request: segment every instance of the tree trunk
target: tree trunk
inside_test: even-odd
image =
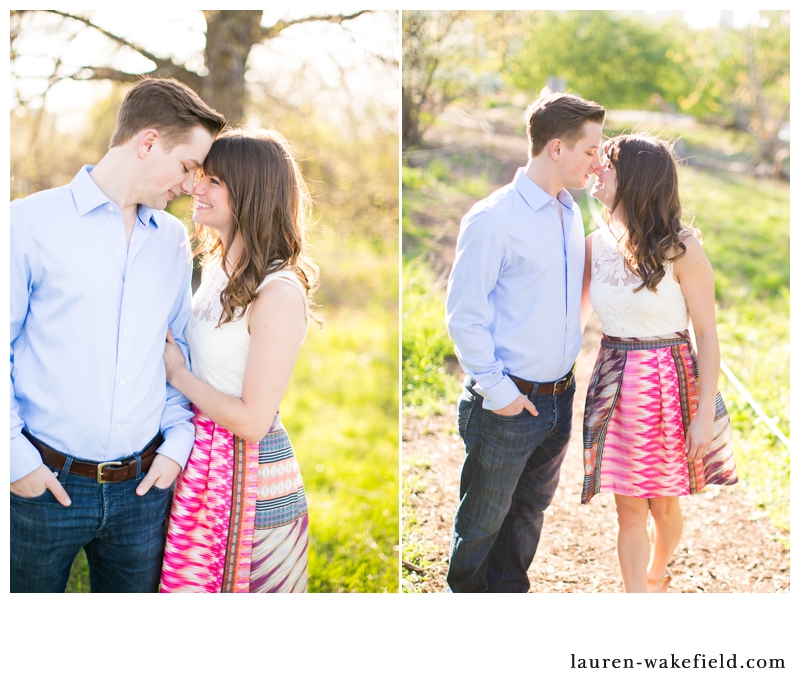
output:
[[[402,142],[403,149],[415,148],[420,146],[422,142],[419,129],[419,107],[414,105],[412,98],[405,87],[402,90],[402,118],[401,122]]]
[[[205,102],[225,115],[230,125],[242,124],[244,120],[246,92],[245,83],[245,73],[249,54],[253,46],[262,40],[260,26],[263,10],[204,10],[207,25],[205,55],[208,75],[203,78],[200,93]]]

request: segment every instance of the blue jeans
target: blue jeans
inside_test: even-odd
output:
[[[505,417],[483,408],[483,398],[472,390],[473,381],[469,378],[458,405],[458,428],[466,448],[466,458],[462,470],[460,486],[460,504],[455,517],[447,579],[452,592],[527,592],[530,587],[527,572],[536,552],[543,524],[544,513],[555,493],[571,430],[574,381],[566,392],[555,396],[531,394],[531,398],[538,411],[537,417],[525,410],[517,416]]]
[[[66,587],[72,563],[81,548],[86,550],[92,592],[158,592],[165,539],[165,516],[170,491],[153,487],[143,496],[136,495],[135,490],[145,474],[119,483],[98,484],[94,479],[69,473],[71,458],[58,475],[72,502],[69,507],[62,507],[48,490],[38,497],[26,498],[10,493],[11,592],[63,592]]]

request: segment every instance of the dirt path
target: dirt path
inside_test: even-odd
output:
[[[789,588],[789,553],[782,542],[785,537],[749,501],[741,485],[683,498],[684,531],[671,567],[675,576],[669,592],[787,592]],[[613,499],[609,494],[597,495],[589,505],[579,504],[583,477],[581,431],[585,391],[599,345],[600,328],[594,315],[587,330],[577,369],[577,387],[573,431],[554,501],[548,510],[537,555],[528,573],[533,592],[622,592],[615,550],[616,526]],[[404,570],[404,592],[444,592],[451,527],[458,502],[459,473],[464,456],[462,443],[456,432],[455,406],[444,415],[421,418],[406,417],[403,427],[403,478],[406,485],[403,506],[404,515],[403,536],[404,560],[424,569],[419,572]]]

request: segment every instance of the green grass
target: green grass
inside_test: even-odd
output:
[[[337,311],[330,314],[323,330],[310,332],[281,411],[292,438],[304,478],[310,511],[311,541],[309,564],[310,592],[396,592],[398,588],[398,471],[397,324],[396,305],[384,308],[375,306],[370,312]]]
[[[443,228],[439,223],[419,222],[415,220],[419,213],[429,213],[429,208],[465,195],[463,187],[468,184],[468,175],[457,176],[452,161],[435,158],[425,167],[416,168],[403,166],[402,173],[403,195],[403,243],[402,292],[403,329],[402,352],[402,388],[404,411],[419,415],[442,412],[445,406],[457,398],[460,385],[447,370],[457,364],[452,344],[444,324],[445,310],[446,274],[437,275],[430,263],[431,244],[434,237]],[[484,176],[476,178],[477,189],[481,194],[490,190]]]
[[[74,561],[72,567],[66,590],[67,593],[87,593],[90,591],[89,580],[89,574],[88,565],[85,552],[82,548]]]
[[[681,177],[683,201],[686,219],[694,218],[693,224],[702,231],[705,237],[705,247],[715,271],[717,302],[724,307],[759,299],[770,308],[773,299],[781,297],[781,290],[789,288],[789,199],[788,184],[778,181],[757,179],[750,176],[719,171],[714,173],[689,167],[683,170]]]
[[[407,202],[414,199],[413,191],[428,195],[435,194],[446,190],[451,187],[475,199],[480,199],[492,192],[493,188],[485,170],[475,174],[470,165],[477,162],[477,152],[472,151],[449,157],[434,157],[426,166],[420,167],[403,166],[402,173],[402,184],[405,192],[412,191],[411,196],[404,194],[403,216],[408,214],[409,206]],[[413,209],[413,204],[409,207]]]
[[[418,507],[414,506],[415,500],[419,495],[424,493],[426,489],[424,479],[425,472],[432,466],[430,460],[415,454],[404,454],[402,483],[403,521],[404,530],[409,531],[422,529],[418,517]],[[429,567],[431,563],[430,558],[436,555],[439,551],[437,547],[433,542],[417,537],[406,536],[403,542],[403,559],[423,568]],[[408,569],[402,569],[403,582],[402,587],[404,592],[415,592],[415,584],[405,580],[409,574]]]
[[[447,405],[456,401],[460,391],[460,370],[454,353],[453,344],[446,331],[444,302],[447,284],[447,273],[438,273],[432,265],[434,245],[437,236],[444,230],[456,230],[461,217],[453,214],[453,207],[468,206],[493,191],[486,172],[471,173],[472,166],[480,161],[473,149],[456,156],[434,158],[424,167],[402,167],[403,198],[403,296],[402,387],[404,410],[418,416],[442,412]]]
[[[404,252],[408,253],[408,247],[416,239],[430,237],[430,227],[417,224],[413,221],[414,212],[427,210],[431,203],[439,201],[453,189],[450,185],[439,180],[436,173],[429,173],[426,167],[419,168],[403,166],[402,171],[402,181],[403,193],[402,204],[403,244]],[[409,239],[413,239],[410,244]]]
[[[720,171],[713,172],[690,167],[682,170],[682,194],[684,205],[694,217],[694,225],[704,233],[704,246],[715,272],[716,298],[718,305],[718,328],[722,358],[749,392],[786,435],[790,436],[789,413],[789,369],[790,347],[789,314],[789,185],[782,182]],[[738,472],[758,507],[769,514],[774,524],[784,530],[789,530],[789,451],[757,416],[733,385],[721,374],[720,386],[731,416],[734,432],[734,446]]]
[[[437,278],[424,260],[403,260],[403,370],[402,381],[404,405],[411,411],[419,415],[442,412],[445,405],[455,401],[459,392],[459,384],[447,370],[445,362],[455,363],[453,344],[446,331],[444,320],[445,315],[444,300],[446,281]]]
[[[321,245],[312,249],[312,255],[320,265],[321,287],[315,299],[320,306],[317,313],[325,320],[329,309],[367,311],[372,307],[393,308],[397,313],[399,302],[398,261],[396,243],[389,249],[378,250],[368,241],[354,237],[338,237],[334,234],[322,235]]]
[[[430,249],[432,238],[453,223],[457,226],[463,212],[455,208],[468,207],[487,195],[493,190],[488,171],[483,168],[479,171],[474,170],[471,165],[486,166],[486,158],[475,150],[469,150],[457,155],[433,158],[426,166],[418,167],[403,166],[402,173],[403,199],[402,209],[403,255],[416,257]],[[438,214],[432,222],[431,213]]]
[[[778,426],[786,436],[790,438],[788,369],[789,361],[789,300],[787,292],[785,298],[773,301],[767,312],[759,302],[745,303],[718,312],[718,328],[723,359],[765,412]],[[732,420],[736,461],[740,480],[746,484],[757,507],[770,514],[772,520],[777,527],[788,531],[790,518],[790,457],[788,449],[757,416],[731,382],[721,373],[720,387]]]
[[[684,157],[698,156],[703,158],[729,162],[746,162],[754,158],[758,151],[758,144],[755,138],[747,132],[699,123],[691,127],[680,127],[634,123],[611,118],[606,124],[604,134],[609,137],[625,133],[646,131],[669,140],[678,141]]]

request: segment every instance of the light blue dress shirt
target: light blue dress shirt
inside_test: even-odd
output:
[[[166,213],[141,206],[128,247],[121,210],[102,193],[89,174],[93,167],[84,167],[69,185],[37,193],[11,203],[11,483],[41,466],[41,456],[21,433],[22,427],[55,449],[92,462],[114,460],[142,449],[161,429],[165,440],[159,451],[184,466],[195,438],[187,398],[167,384],[163,356],[167,327],[171,329],[186,358],[189,352],[182,334],[191,312],[191,262],[186,230],[180,221]]]
[[[513,402],[520,393],[508,374],[533,382],[552,382],[569,372],[581,348],[580,306],[585,253],[584,231],[580,210],[569,193],[563,190],[554,199],[535,183],[519,168],[513,182],[477,203],[462,220],[453,267],[450,275],[446,305],[447,329],[455,345],[456,354],[465,372],[476,380],[475,390],[485,398],[484,405],[487,409],[500,409]],[[563,229],[558,210],[559,201],[562,209]]]

